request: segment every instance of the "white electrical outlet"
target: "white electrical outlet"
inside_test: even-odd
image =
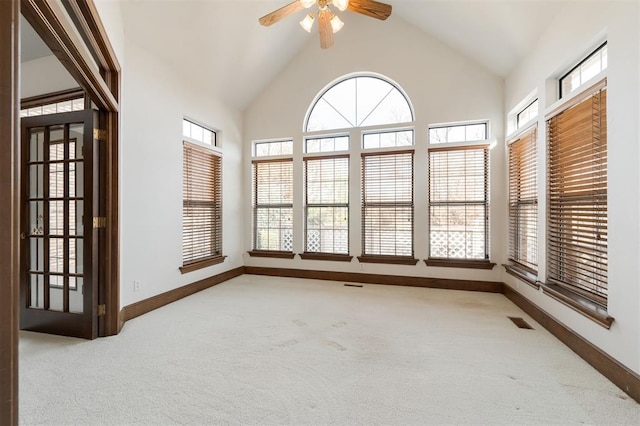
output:
[[[141,284],[140,281],[136,280],[134,280],[133,283],[133,291],[136,292],[140,291]]]

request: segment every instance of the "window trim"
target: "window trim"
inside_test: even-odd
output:
[[[565,95],[562,90],[562,86],[563,80],[569,76],[577,69],[607,46],[608,41],[606,40],[600,44],[582,59],[574,66],[568,71],[558,78],[558,99],[560,100],[564,99]],[[575,92],[580,92],[582,87],[591,80],[596,79],[606,71],[606,67],[605,69],[601,69],[601,71],[590,79],[582,82],[577,88],[572,91],[570,91],[568,95]]]
[[[326,258],[330,257],[333,259],[323,259],[328,260],[342,259],[350,254],[350,219],[349,219],[351,195],[350,190],[351,167],[350,161],[351,157],[348,151],[335,151],[344,153],[340,154],[318,155],[307,155],[302,158],[303,166],[303,183],[304,187],[303,202],[304,232],[304,252],[300,254],[301,258],[322,260],[322,256]],[[308,211],[309,207],[325,207],[346,208],[348,217],[347,220],[347,253],[319,252],[315,252],[307,251],[308,245]],[[327,204],[317,203],[308,204],[307,167],[307,161],[315,161],[330,160],[333,159],[345,159],[347,171],[347,203],[331,203]]]
[[[605,328],[609,329],[615,318],[608,315],[607,308],[607,298],[602,296],[582,289],[576,286],[565,284],[547,276],[547,281],[540,284],[544,293],[597,323]],[[587,87],[583,87],[582,90],[577,90],[567,99],[562,100],[550,108],[545,117],[545,121],[547,122],[561,113],[592,97],[597,92],[607,88],[607,77],[601,77],[599,81]],[[546,195],[549,197],[549,171],[547,173]],[[549,150],[549,139],[547,135],[546,141],[547,151]],[[548,228],[549,217],[547,212],[545,219]],[[549,257],[549,253],[547,249],[547,258]]]
[[[223,254],[223,235],[224,231],[223,224],[223,209],[222,176],[223,157],[221,151],[214,149],[214,145],[199,143],[195,143],[185,139],[183,142],[183,157],[184,155],[184,150],[188,147],[218,158],[219,164],[218,176],[213,176],[220,179],[219,188],[220,186],[219,203],[220,217],[216,224],[217,230],[219,234],[220,254],[204,257],[185,263],[184,260],[184,233],[183,236],[183,264],[179,268],[181,274],[187,273],[201,269],[224,262],[227,256]],[[183,186],[186,176],[186,170],[183,170]],[[185,199],[186,194],[183,193],[182,199],[184,208]],[[181,218],[184,221],[184,209]],[[184,231],[184,222],[183,223],[183,233]],[[219,184],[213,183],[214,186]]]
[[[482,144],[465,142],[463,146],[458,143],[452,144],[444,143],[440,143],[427,149],[427,159],[428,163],[427,172],[428,183],[427,188],[427,227],[428,233],[427,238],[428,256],[425,262],[428,266],[455,267],[485,269],[491,269],[496,265],[491,261],[490,242],[491,238],[490,229],[490,163],[489,165],[491,144],[484,140]],[[431,158],[430,156],[432,152],[443,152],[473,150],[480,150],[481,148],[484,152],[485,158],[484,162],[485,166],[484,175],[485,198],[484,203],[476,202],[470,204],[485,205],[485,211],[484,229],[485,237],[485,259],[459,258],[444,258],[431,256],[431,207],[433,203],[431,201],[431,186],[430,182],[431,166]],[[445,202],[440,202],[437,204],[448,204]]]
[[[327,133],[339,131],[345,131],[353,129],[378,128],[388,126],[392,126],[400,124],[406,126],[415,123],[415,110],[408,95],[398,83],[384,75],[372,72],[357,72],[344,75],[332,81],[316,94],[306,111],[302,129],[303,134],[308,135],[312,135],[316,133]],[[411,120],[400,123],[393,123],[364,126],[357,126],[341,128],[312,131],[307,130],[309,119],[316,105],[325,94],[334,87],[348,80],[361,77],[368,78],[375,78],[387,83],[394,87],[404,98],[408,105],[411,115]]]

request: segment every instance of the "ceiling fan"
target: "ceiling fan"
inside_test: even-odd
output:
[[[306,15],[299,24],[309,33],[317,16],[321,48],[325,49],[333,46],[333,34],[337,32],[342,28],[344,24],[336,14],[328,6],[332,6],[341,11],[347,10],[385,21],[391,15],[392,7],[391,5],[373,0],[294,0],[294,1],[258,19],[263,26],[269,26],[292,14],[311,7],[317,4],[318,9],[316,14],[312,12]]]

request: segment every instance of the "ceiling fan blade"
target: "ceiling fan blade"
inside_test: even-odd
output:
[[[391,5],[373,0],[350,0],[348,4],[348,10],[381,20],[385,20],[391,15],[392,9]]]
[[[294,0],[294,1],[264,16],[259,19],[259,23],[264,26],[269,26],[275,23],[292,14],[304,9],[304,7],[299,0]]]
[[[334,42],[333,36],[333,32],[332,27],[330,21],[331,16],[331,12],[327,9],[321,9],[318,13],[318,23],[320,40],[320,44],[322,49],[326,49],[332,46]]]

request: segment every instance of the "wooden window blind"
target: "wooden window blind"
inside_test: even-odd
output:
[[[362,240],[363,256],[386,256],[413,257],[414,253],[413,248],[413,151],[404,151],[400,152],[370,153],[362,154]]]
[[[515,139],[509,146],[509,260],[530,269],[532,273],[537,271],[537,211],[538,207],[537,166],[537,125]]]
[[[316,253],[349,254],[349,156],[335,156],[334,157],[304,158],[305,184],[305,216],[306,220],[305,239],[305,252]]]
[[[183,266],[222,256],[222,191],[221,156],[213,151],[185,142],[183,146]]]
[[[278,251],[293,252],[293,163],[291,159],[275,160],[253,161],[253,244],[254,250]]]
[[[455,259],[488,260],[489,223],[488,172],[489,158],[488,145],[475,145],[452,148],[433,148],[429,150],[429,170],[428,179],[429,195],[430,259]]]
[[[566,285],[596,302],[606,305],[607,289],[607,243],[608,239],[607,210],[607,133],[606,88],[600,88],[595,93],[591,92],[587,98],[554,116],[548,120],[548,256],[547,260],[548,276],[551,282]]]

